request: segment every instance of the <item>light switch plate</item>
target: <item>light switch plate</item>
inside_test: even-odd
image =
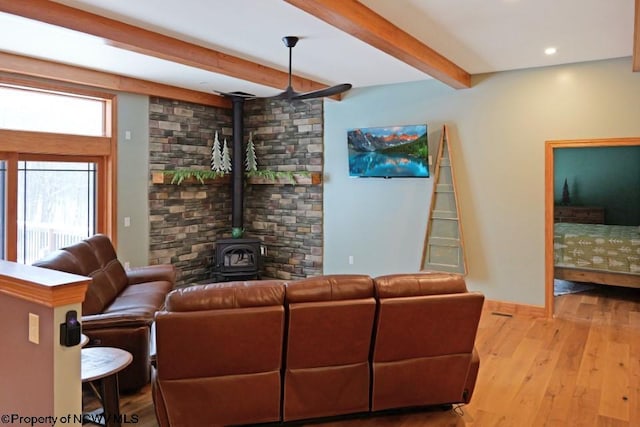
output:
[[[29,313],[29,334],[28,338],[31,343],[39,344],[39,316],[33,313]]]

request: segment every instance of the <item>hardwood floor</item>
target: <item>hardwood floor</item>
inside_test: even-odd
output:
[[[594,290],[555,297],[556,314],[554,319],[532,319],[524,317],[511,317],[484,311],[480,323],[476,344],[482,363],[471,404],[447,411],[422,412],[363,418],[316,424],[327,427],[392,426],[416,427],[421,426],[563,426],[640,426],[640,289],[632,289],[598,286]],[[149,386],[136,395],[121,397],[121,410],[123,414],[139,416],[139,427],[157,427]]]

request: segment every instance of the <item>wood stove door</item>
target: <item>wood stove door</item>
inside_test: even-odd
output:
[[[217,261],[218,271],[222,273],[237,272],[257,272],[259,268],[259,249],[256,245],[240,244],[235,244],[223,247],[217,255]]]

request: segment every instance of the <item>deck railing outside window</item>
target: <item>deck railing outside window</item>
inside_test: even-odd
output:
[[[67,227],[56,224],[38,223],[18,223],[18,250],[19,262],[30,264],[44,257],[55,250],[75,243],[89,236],[91,232],[85,227]],[[27,243],[25,248],[25,239]]]

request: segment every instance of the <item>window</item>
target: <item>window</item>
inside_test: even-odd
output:
[[[13,86],[0,86],[0,128],[8,129],[83,135],[101,136],[105,134],[105,100],[97,98],[59,93]]]
[[[18,166],[18,195],[17,228],[18,262],[30,264],[58,248],[69,245],[95,234],[95,217],[96,167],[95,163],[66,162],[49,162],[19,161]]]
[[[54,250],[74,243],[97,232],[105,233],[115,240],[115,139],[111,138],[111,119],[113,112],[113,96],[109,95],[83,92],[66,93],[58,87],[51,86],[32,88],[12,82],[5,84],[0,79],[0,209],[0,236],[2,240],[0,255],[5,259],[30,264]]]

